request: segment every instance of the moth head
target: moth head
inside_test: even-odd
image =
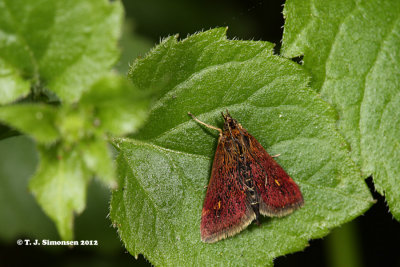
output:
[[[224,130],[228,130],[229,129],[231,130],[239,128],[240,125],[238,124],[236,120],[232,118],[228,111],[227,109],[225,115],[222,111],[221,113],[224,119]]]

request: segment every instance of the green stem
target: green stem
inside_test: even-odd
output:
[[[336,229],[326,238],[328,250],[327,253],[328,262],[328,266],[335,267],[362,267],[362,261],[360,255],[360,242],[357,230],[357,223],[354,221],[344,225],[341,227]]]

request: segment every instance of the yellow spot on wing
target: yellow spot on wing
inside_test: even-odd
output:
[[[219,202],[214,206],[214,210],[215,209],[219,210],[221,207],[221,201],[217,201]]]
[[[275,178],[275,182],[279,187],[280,185],[280,184]]]

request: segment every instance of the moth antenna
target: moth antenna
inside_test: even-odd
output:
[[[219,128],[205,123],[201,121],[190,112],[188,112],[188,116],[189,115],[197,122],[209,128],[219,131],[220,135],[222,135],[222,129]]]

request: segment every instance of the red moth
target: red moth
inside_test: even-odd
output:
[[[269,155],[256,139],[247,132],[227,111],[226,115],[222,113],[224,120],[224,130],[220,129],[202,122],[189,112],[193,119],[209,128],[218,130],[220,134],[212,168],[211,176],[203,206],[200,229],[202,242],[212,243],[236,234],[243,230],[255,219],[258,225],[260,214],[273,217],[286,216],[302,206],[304,202],[299,187],[274,159]]]

